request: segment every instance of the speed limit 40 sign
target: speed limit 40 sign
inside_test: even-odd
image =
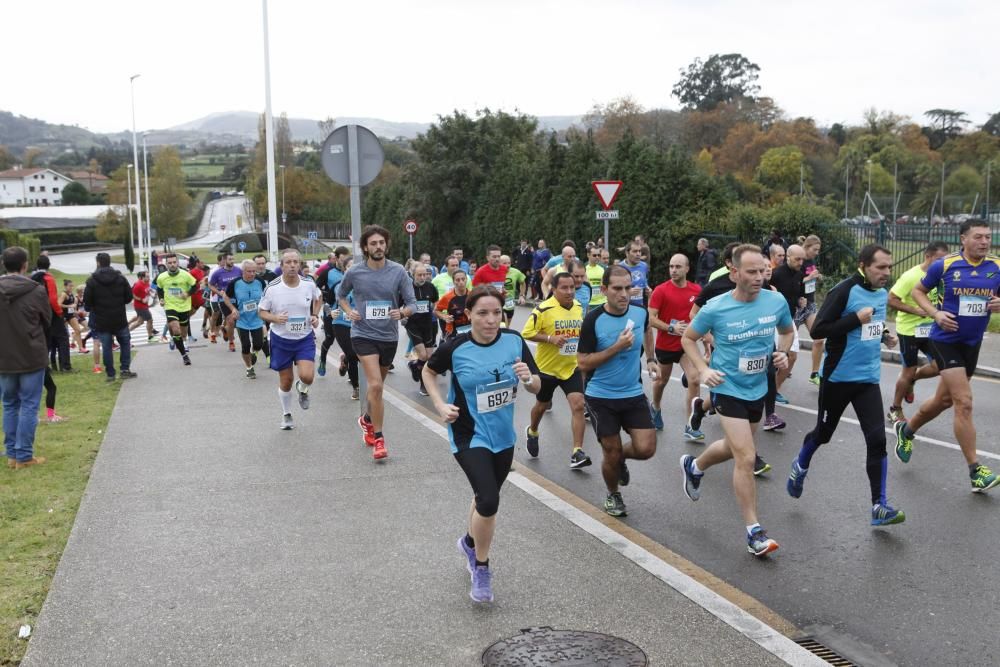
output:
[[[408,220],[404,222],[404,231],[408,234],[412,236],[416,233],[418,229],[418,225],[416,221],[412,220]]]

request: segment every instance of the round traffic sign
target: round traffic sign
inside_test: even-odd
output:
[[[321,158],[322,167],[331,180],[341,185],[350,186],[350,164],[354,156],[351,155],[349,125],[343,125],[334,130],[326,139],[322,147]],[[357,185],[364,186],[375,180],[382,168],[384,161],[384,151],[376,135],[363,126],[354,126],[356,130]]]
[[[413,220],[407,220],[404,224],[404,231],[408,234],[412,235],[416,233],[418,229],[418,224]]]
[[[239,241],[238,246],[238,247],[240,251],[244,251],[246,249],[247,245],[245,241]]]

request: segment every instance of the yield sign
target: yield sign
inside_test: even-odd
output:
[[[617,196],[622,186],[623,181],[593,181],[592,186],[601,202],[605,210],[609,210]]]

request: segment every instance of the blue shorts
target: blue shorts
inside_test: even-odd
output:
[[[271,331],[269,338],[271,355],[269,367],[273,370],[280,371],[290,368],[295,363],[301,361],[315,361],[316,347],[315,334],[311,332],[308,336],[297,340],[285,339]]]

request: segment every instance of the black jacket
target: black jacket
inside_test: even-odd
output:
[[[700,253],[696,261],[695,282],[704,287],[708,281],[709,275],[716,269],[718,260],[716,250],[709,248]]]
[[[84,300],[86,311],[93,313],[95,326],[98,331],[113,333],[127,327],[126,305],[132,301],[133,297],[128,280],[118,271],[110,267],[100,267],[87,279],[84,295]]]

